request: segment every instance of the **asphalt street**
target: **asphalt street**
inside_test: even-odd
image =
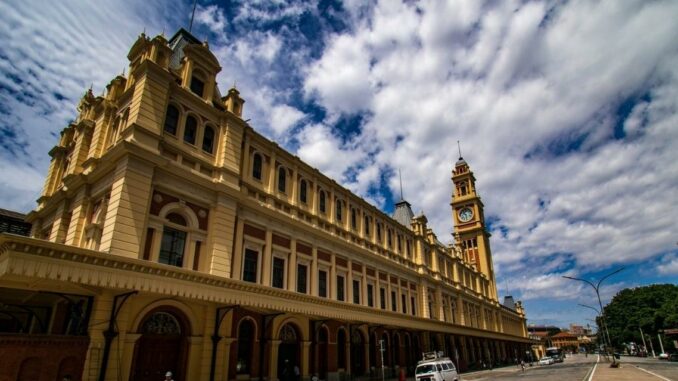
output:
[[[538,380],[571,381],[585,381],[608,380],[610,376],[604,377],[605,373],[610,374],[610,372],[603,372],[603,367],[608,368],[609,364],[602,359],[593,372],[598,356],[592,355],[587,356],[581,355],[573,355],[566,358],[564,362],[551,365],[539,366],[535,364],[531,367],[527,367],[525,373],[516,367],[503,368],[487,371],[465,374],[461,374],[461,380],[469,380],[479,381],[484,380],[519,381]],[[615,369],[611,371],[620,373],[630,370],[641,373],[634,368],[640,369],[647,380],[667,381],[678,381],[678,362],[671,362],[650,358],[644,358],[621,356],[622,369]]]

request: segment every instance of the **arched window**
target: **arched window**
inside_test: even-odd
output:
[[[179,267],[183,267],[185,246],[186,246],[187,234],[185,231],[169,226],[164,226],[159,257],[159,262]],[[169,213],[166,218],[169,223],[180,226],[187,226],[186,219],[182,216],[176,213]]]
[[[236,369],[237,374],[249,374],[252,370],[252,359],[254,340],[254,325],[248,318],[240,324],[238,335],[238,347]]]
[[[351,228],[355,230],[357,226],[357,214],[356,209],[352,208],[351,209]]]
[[[213,153],[214,139],[215,134],[214,129],[210,126],[206,126],[204,130],[203,138],[202,143],[202,150],[208,153]]]
[[[260,154],[256,153],[253,155],[252,168],[252,177],[258,180],[262,180],[262,158]]]
[[[286,171],[284,167],[280,166],[278,170],[278,189],[279,191],[284,193],[286,190]]]
[[[173,135],[176,135],[179,118],[179,111],[174,105],[169,105],[166,112],[165,122],[164,127],[164,131]]]
[[[321,213],[326,213],[326,207],[325,192],[322,190],[320,190],[319,195],[319,209]]]
[[[307,185],[306,181],[302,179],[300,182],[300,192],[299,197],[301,202],[303,203],[307,203]]]
[[[342,221],[342,205],[341,200],[337,199],[336,202],[336,220],[338,221]]]
[[[193,70],[190,86],[190,90],[198,96],[203,97],[205,84],[205,80],[204,76],[201,71]]]
[[[194,145],[196,140],[197,131],[197,127],[198,123],[196,118],[192,116],[188,116],[186,120],[184,132],[184,141],[190,144]]]

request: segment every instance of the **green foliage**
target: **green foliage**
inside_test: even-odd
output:
[[[658,346],[656,341],[658,331],[670,328],[678,328],[678,286],[670,284],[662,284],[621,290],[608,305],[603,308],[610,336],[613,346],[620,347],[622,343],[634,342],[642,343],[639,326],[645,335],[653,338],[656,351]]]

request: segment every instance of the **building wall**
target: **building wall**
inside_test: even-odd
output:
[[[111,81],[104,96],[96,97],[89,90],[78,105],[79,117],[62,131],[59,143],[50,152],[52,160],[42,196],[28,218],[33,224],[32,236],[82,251],[80,256],[94,255],[91,265],[96,266],[99,257],[126,259],[104,279],[77,280],[102,288],[96,293],[89,335],[91,339],[83,379],[91,379],[100,367],[106,321],[119,290],[138,290],[117,316],[119,332],[110,351],[123,354],[110,360],[107,379],[131,377],[141,320],[156,306],[170,306],[190,322],[186,377],[203,380],[209,372],[215,314],[222,298],[196,284],[198,276],[229,280],[228,288],[246,284],[244,268],[254,269],[254,291],[275,296],[262,305],[248,299],[228,298],[231,304],[248,306],[250,312],[279,311],[286,314],[271,322],[269,342],[255,351],[269,366],[268,375],[276,375],[277,332],[287,319],[296,319],[295,326],[305,342],[309,342],[309,327],[318,319],[329,320],[323,302],[333,307],[330,325],[359,318],[366,324],[382,313],[392,327],[410,328],[435,323],[430,329],[459,335],[464,361],[476,361],[493,351],[497,357],[512,357],[502,345],[464,337],[464,332],[505,342],[527,340],[524,311],[518,302],[515,311],[498,304],[488,237],[484,229],[482,204],[477,196],[473,176],[464,161],[464,176],[453,178],[453,183],[471,177],[472,202],[476,212],[473,229],[454,228],[457,235],[478,237],[480,244],[473,256],[459,246],[444,247],[428,227],[425,215],[417,216],[406,227],[258,133],[242,119],[244,101],[235,88],[222,98],[214,80],[221,67],[206,46],[191,41],[178,59],[169,46],[184,45],[192,36],[180,32],[169,42],[161,36],[150,39],[142,34],[130,50],[129,78],[118,76]],[[236,327],[239,309],[225,318],[216,350],[223,354],[237,347]],[[179,271],[180,295],[161,278],[166,269]],[[298,265],[306,266],[306,289],[298,300]],[[223,368],[233,372],[233,354],[220,357],[220,377],[226,377]],[[281,290],[276,290],[274,265],[283,261]],[[149,271],[141,283],[118,272]],[[336,324],[330,331],[328,353],[336,353]],[[327,274],[327,297],[320,296],[320,271]],[[185,241],[182,250],[168,250],[170,234],[176,242]],[[344,277],[344,300],[338,300],[338,276]],[[202,95],[190,90],[196,78],[204,84]],[[422,333],[421,346],[437,342]],[[305,344],[300,350],[307,359],[312,348]],[[368,285],[373,286],[372,305],[368,305]],[[316,365],[306,359],[304,374]]]

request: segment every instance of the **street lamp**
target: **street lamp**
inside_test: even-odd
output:
[[[609,330],[608,332],[606,325],[601,331],[601,327],[597,320],[596,322],[596,326],[597,325],[603,339],[603,343],[607,346],[610,345],[611,347],[611,343],[609,335]],[[597,317],[601,317],[601,311],[594,307],[583,304],[577,304],[580,306],[588,308],[593,310],[597,313]],[[607,340],[606,338],[607,335]]]
[[[624,269],[624,267],[622,267],[606,275],[599,280],[597,284],[585,279],[578,278],[567,276],[561,276],[564,278],[584,282],[592,286],[596,293],[599,302],[600,310],[600,316],[601,316],[604,328],[607,330],[607,327],[603,307],[602,302],[600,296],[599,289],[603,281],[615,274],[618,273]],[[615,359],[613,355],[613,363],[615,363]],[[609,339],[609,333],[608,335],[608,341]],[[611,340],[610,343],[611,346]]]

